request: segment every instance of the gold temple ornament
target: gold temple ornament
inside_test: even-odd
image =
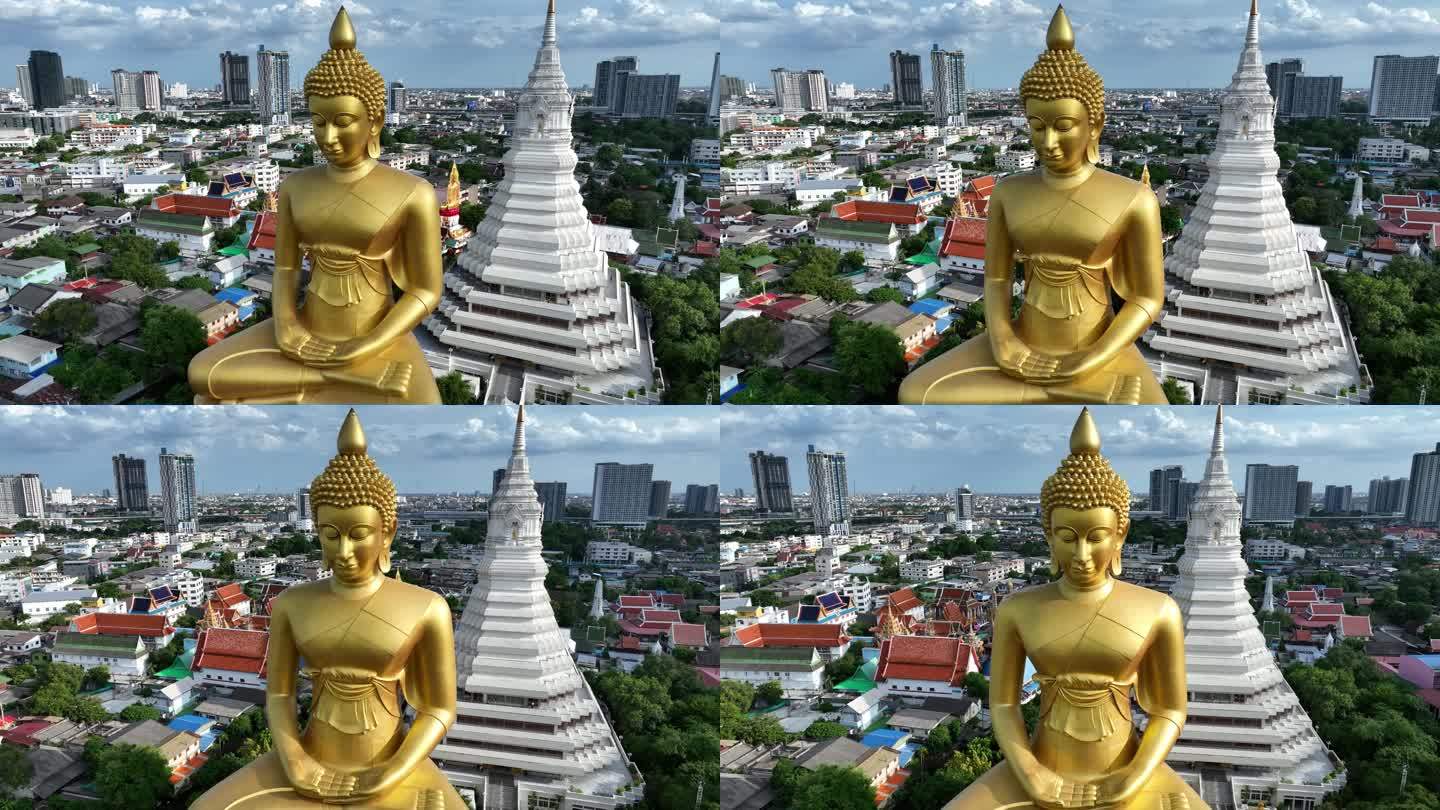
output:
[[[1100,452],[1100,434],[1087,408],[1073,426],[1069,454],[1041,489],[1041,521],[1058,581],[1020,591],[999,604],[993,623],[990,693],[993,733],[1005,758],[946,805],[945,810],[1104,808],[1111,810],[1208,810],[1201,797],[1163,761],[1178,739],[1186,718],[1187,698],[1182,615],[1170,596],[1114,578],[1130,524],[1128,486]],[[1040,717],[1033,736],[1027,737],[1019,703],[1026,659],[1033,663],[1040,688]],[[1149,717],[1144,734],[1137,733],[1131,718],[1131,693]]]
[[[413,331],[438,305],[443,285],[439,216],[432,189],[427,182],[378,162],[386,96],[385,81],[356,48],[356,33],[343,6],[331,26],[328,49],[303,81],[316,147],[327,163],[297,172],[280,185],[277,203],[273,317],[201,351],[189,365],[189,379],[198,403],[441,403],[438,387]],[[305,264],[310,272],[302,303],[297,303]]]
[[[913,371],[901,384],[898,400],[905,404],[1012,404],[1017,403],[1166,404],[1163,390],[1135,343],[1160,314],[1165,293],[1159,205],[1148,186],[1097,168],[1099,140],[1104,123],[1104,81],[1075,49],[1074,33],[1062,6],[1056,10],[1047,33],[1047,48],[1022,78],[1020,90],[1039,167],[1033,172],[1009,177],[997,185],[989,203],[984,274],[985,332]],[[1018,319],[1010,318],[1016,266],[1023,267],[1024,299]],[[1117,313],[1111,306],[1112,294],[1124,301]]]
[[[456,719],[456,678],[451,615],[446,601],[436,594],[385,575],[397,526],[395,486],[369,456],[360,420],[352,409],[344,421],[337,442],[338,453],[310,486],[311,503],[325,566],[334,576],[289,587],[274,600],[270,626],[265,710],[274,748],[201,795],[192,806],[196,810],[311,810],[336,804],[384,810],[463,810],[467,806],[429,756]],[[298,726],[296,697],[301,673],[313,683],[311,717],[303,730]],[[401,696],[415,717],[407,728],[401,709]]]

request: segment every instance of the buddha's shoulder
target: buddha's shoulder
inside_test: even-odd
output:
[[[1178,604],[1168,594],[1121,580],[1116,580],[1114,593],[1110,603],[1127,611],[1138,610],[1146,615],[1158,616],[1171,611],[1178,615]]]
[[[295,605],[308,602],[329,591],[329,584],[327,580],[322,579],[289,586],[280,592],[273,600],[273,608],[276,612],[292,609]]]
[[[1064,598],[1059,589],[1057,581],[1043,584],[1031,586],[1006,596],[997,608],[997,612],[1012,616],[1037,609],[1046,604],[1055,600]]]
[[[420,189],[432,189],[428,182],[420,178],[378,162],[365,177],[352,186],[353,192],[361,197],[390,199],[397,203],[402,202]],[[287,177],[280,187],[282,193],[301,191],[310,186],[333,183],[324,165],[315,165],[299,171]]]

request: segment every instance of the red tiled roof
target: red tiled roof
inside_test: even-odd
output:
[[[954,638],[909,635],[892,637],[882,642],[875,678],[877,683],[892,679],[926,680],[946,683],[952,686],[960,685],[968,671],[978,671],[974,653],[970,646]]]
[[[983,259],[985,251],[987,220],[979,217],[954,217],[947,221],[941,244],[940,256],[962,256],[968,258]]]
[[[745,647],[810,647],[825,648],[838,647],[849,643],[850,639],[844,632],[844,628],[837,624],[756,623],[741,627],[734,636]]]
[[[1328,618],[1344,616],[1344,606],[1339,604],[1329,603],[1314,603],[1309,606],[1309,618]]]
[[[671,625],[671,640],[674,645],[702,648],[708,645],[708,633],[705,625],[685,623],[676,623]]]
[[[657,636],[669,629],[669,625],[661,623],[648,625],[644,624],[636,624],[630,621],[622,620],[618,623],[623,634],[642,636],[648,637],[653,636]]]
[[[624,635],[619,640],[618,646],[621,650],[632,651],[639,651],[643,649],[645,645],[637,637],[630,635]]]
[[[231,218],[239,215],[240,211],[234,200],[228,198],[181,194],[166,194],[155,198],[152,202],[153,209],[169,213],[220,218]]]
[[[1418,207],[1422,204],[1419,196],[1414,194],[1382,194],[1380,204],[1383,206],[1405,206]]]
[[[618,604],[622,607],[636,607],[651,608],[655,607],[655,602],[652,596],[647,594],[641,595],[620,595]]]
[[[1381,232],[1394,236],[1411,237],[1422,237],[1430,234],[1432,228],[1428,225],[1416,225],[1408,226],[1399,220],[1385,219],[1377,223]]]
[[[225,607],[232,608],[239,604],[249,601],[249,597],[244,593],[241,585],[237,583],[231,583],[218,588],[212,593],[211,600],[216,601]]]
[[[1312,640],[1313,636],[1311,631],[1304,629],[1299,629],[1294,631],[1293,636],[1293,640],[1297,642],[1308,642]]]
[[[1404,210],[1404,219],[1407,224],[1412,223],[1418,223],[1431,224],[1440,223],[1440,210],[1432,209],[1416,209],[1408,208]]]
[[[1393,238],[1382,236],[1376,238],[1370,250],[1376,252],[1397,253],[1400,249]]]
[[[209,628],[201,632],[197,644],[192,669],[210,668],[242,672],[258,673],[263,677],[266,672],[267,662],[268,632],[219,628]]]
[[[645,609],[642,613],[642,620],[645,624],[664,623],[671,624],[684,621],[683,620],[679,611],[664,609]]]
[[[1327,587],[1322,590],[1322,598],[1333,600],[1340,600],[1343,596],[1343,589],[1336,587]]]
[[[1317,602],[1319,598],[1315,591],[1308,589],[1294,591],[1287,591],[1285,598],[1286,604],[1305,603],[1310,603]]]
[[[922,604],[909,587],[905,587],[890,594],[888,600],[887,604],[900,611],[907,611]]]
[[[253,227],[246,250],[274,250],[277,230],[277,225],[275,212],[264,211],[258,217]]]
[[[967,184],[966,191],[972,191],[988,198],[993,192],[994,188],[998,182],[996,177],[992,175],[986,175],[980,177],[972,178]]]
[[[1369,616],[1340,616],[1340,629],[1345,637],[1369,637],[1374,634]]]
[[[78,616],[70,622],[70,629],[74,632],[114,636],[139,636],[147,638],[159,638],[175,633],[164,615],[101,613],[89,613]]]
[[[836,204],[831,210],[832,217],[847,221],[852,221],[923,226],[927,220],[916,204],[853,200]]]
[[[806,299],[795,297],[782,299],[764,309],[762,313],[763,317],[778,321],[787,321],[792,319],[790,311],[806,303]]]

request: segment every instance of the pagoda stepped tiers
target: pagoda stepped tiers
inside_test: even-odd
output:
[[[1368,400],[1369,379],[1328,287],[1302,247],[1276,176],[1281,164],[1275,151],[1274,108],[1259,47],[1259,13],[1252,0],[1248,29],[1238,67],[1222,99],[1216,146],[1208,158],[1209,177],[1194,211],[1165,262],[1167,295],[1163,317],[1143,338],[1156,374],[1194,383],[1197,402],[1226,404],[1256,402],[1327,403]]]
[[[417,333],[437,375],[457,371],[485,382],[485,402],[562,402],[605,403],[658,401],[659,374],[655,369],[645,313],[638,310],[627,286],[600,247],[574,175],[578,160],[572,145],[571,122],[575,102],[569,93],[556,42],[556,14],[552,0],[547,15],[542,42],[526,87],[518,98],[511,149],[503,159],[505,174],[481,224],[445,277],[445,291],[437,310]]]
[[[484,810],[608,810],[641,802],[644,783],[627,758],[600,705],[572,659],[569,635],[557,625],[544,584],[548,567],[541,554],[541,529],[544,513],[536,495],[525,451],[523,405],[518,416],[512,455],[490,507],[486,546],[478,577],[455,631],[458,697],[456,722],[432,755],[455,787],[474,789]]]
[[[1187,723],[1167,760],[1215,808],[1246,807],[1263,799],[1267,807],[1318,807],[1327,793],[1338,791],[1345,783],[1345,768],[1317,735],[1303,707],[1279,670],[1259,628],[1244,581],[1250,570],[1242,556],[1240,504],[1230,478],[1224,450],[1223,412],[1217,409],[1213,440],[1205,475],[1190,505],[1184,556],[1172,594],[1184,618],[1185,654],[1189,699]]]

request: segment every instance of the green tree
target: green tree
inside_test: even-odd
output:
[[[177,289],[190,289],[201,290],[207,292],[214,292],[214,286],[207,276],[198,274],[184,277],[174,284]]]
[[[846,380],[860,389],[867,398],[894,401],[892,393],[905,369],[904,350],[896,334],[886,326],[861,322],[852,322],[843,327],[836,342],[836,362]]]
[[[621,197],[612,201],[606,209],[607,223],[614,225],[626,225],[633,224],[635,219],[635,205],[627,198]]]
[[[799,778],[794,790],[790,805],[791,810],[875,810],[875,790],[858,770],[848,767],[825,765]]]
[[[33,766],[28,757],[25,750],[17,746],[9,745],[0,745],[0,785],[13,790],[23,787],[29,783],[33,775]]]
[[[1178,206],[1166,205],[1161,208],[1161,226],[1163,233],[1168,234],[1178,233],[1183,230],[1184,222]]]
[[[96,327],[98,321],[93,308],[89,303],[79,298],[59,300],[46,308],[34,321],[34,331],[41,336],[62,343],[69,343],[87,334]]]
[[[803,734],[806,739],[820,741],[846,736],[848,728],[837,722],[817,720],[808,727]]]
[[[462,202],[460,207],[459,216],[461,226],[468,229],[473,232],[484,218],[487,210],[487,206],[473,203]]]
[[[1192,404],[1188,392],[1179,382],[1172,378],[1166,378],[1162,384],[1162,388],[1167,398],[1168,403],[1174,405],[1179,405]]]
[[[208,185],[210,179],[207,171],[203,167],[195,166],[187,170],[185,174],[186,180],[192,184]]]
[[[98,792],[107,805],[115,810],[158,807],[171,796],[170,771],[164,759],[155,749],[127,744],[107,747],[100,755],[95,774],[95,784]]]
[[[109,684],[110,680],[110,671],[107,665],[97,665],[86,670],[83,683],[84,689],[95,689]]]
[[[893,302],[902,305],[906,303],[906,296],[894,287],[882,286],[873,289],[866,293],[865,300],[872,303]]]
[[[477,404],[477,400],[469,384],[460,372],[454,371],[437,378],[436,381],[441,393],[442,402],[447,405],[468,405]]]
[[[740,319],[721,330],[721,355],[727,362],[743,368],[763,363],[778,352],[782,345],[781,327],[775,322],[765,317]]]
[[[756,691],[758,698],[768,705],[773,705],[780,702],[783,698],[783,688],[779,681],[773,680],[761,684]]]
[[[197,317],[189,312],[170,305],[157,304],[144,309],[142,315],[141,341],[150,367],[160,373],[179,376],[184,374],[191,359],[207,346],[204,326]]]
[[[153,706],[143,703],[133,703],[122,710],[118,715],[119,719],[129,722],[137,722],[145,720],[159,721],[163,716],[162,712]]]

